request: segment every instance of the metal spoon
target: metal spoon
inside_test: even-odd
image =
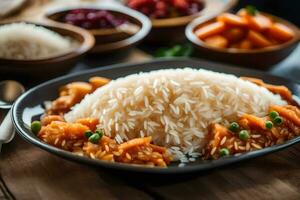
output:
[[[1,151],[1,147],[3,143],[7,143],[11,141],[13,138],[15,134],[15,132],[12,121],[11,120],[11,111],[10,109],[14,102],[25,90],[23,86],[19,83],[15,81],[9,80],[4,81],[0,82],[0,109],[9,109],[9,110],[2,123],[0,126],[0,153]]]

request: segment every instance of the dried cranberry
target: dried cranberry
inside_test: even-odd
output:
[[[122,24],[126,22],[126,21],[127,20],[118,18],[111,13],[105,10],[87,9],[77,9],[69,11],[65,16],[64,15],[63,22],[79,26],[86,29],[110,28],[113,28]]]

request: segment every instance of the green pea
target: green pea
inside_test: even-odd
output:
[[[242,140],[247,140],[249,137],[249,132],[246,130],[241,130],[239,133],[239,138]]]
[[[92,134],[89,138],[89,141],[95,144],[99,144],[98,143],[101,137],[100,136],[98,133],[96,133]]]
[[[274,118],[274,120],[273,120],[275,125],[281,125],[283,121],[283,120],[280,116],[276,116],[278,117]]]
[[[100,136],[100,140],[102,138],[104,134],[102,130],[97,130],[94,132]]]
[[[85,133],[85,137],[88,138],[93,135],[93,132],[91,131],[86,131]]]
[[[223,149],[220,149],[219,153],[221,157],[222,157],[230,155],[230,151],[226,148],[221,148]]]
[[[269,114],[269,117],[274,120],[275,118],[279,116],[279,113],[275,111],[271,111]]]
[[[31,130],[34,134],[38,134],[41,129],[42,125],[41,127],[41,122],[39,121],[33,121],[31,124]]]
[[[229,127],[229,130],[233,132],[237,132],[239,128],[239,124],[236,122],[232,122]]]
[[[268,121],[265,123],[265,127],[268,129],[272,129],[273,125],[274,124],[270,121]]]

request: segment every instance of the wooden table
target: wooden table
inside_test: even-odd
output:
[[[167,177],[161,176],[145,176],[133,174],[122,174],[98,168],[94,168],[64,160],[23,141],[21,137],[17,136],[12,142],[3,146],[0,165],[0,199],[26,199],[30,200],[39,199],[103,199],[107,200],[114,199],[214,199],[249,199],[253,200],[260,199],[300,199],[300,143],[283,151],[240,163],[202,173],[180,176]],[[75,67],[72,72],[97,66],[120,62],[134,62],[151,59],[151,57],[139,50],[135,49],[126,58],[101,60],[89,57]],[[300,76],[300,63],[298,57],[300,53],[300,45],[292,56],[272,69],[271,73],[297,80]]]

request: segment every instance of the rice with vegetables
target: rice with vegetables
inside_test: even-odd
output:
[[[243,77],[239,78],[235,76],[206,70],[186,69],[175,69],[161,70],[131,75],[111,81],[101,77],[92,77],[89,82],[73,82],[61,88],[60,97],[51,103],[42,119],[43,126],[40,131],[36,131],[41,139],[50,144],[77,154],[100,160],[165,167],[173,160],[180,160],[181,166],[190,161],[195,161],[196,157],[200,156],[204,159],[217,159],[221,157],[256,150],[281,143],[300,134],[300,112],[293,101],[291,92],[285,87],[267,84],[258,79]]]
[[[202,70],[196,70],[188,69],[166,70],[161,70],[148,73],[143,73],[132,75],[112,81],[105,86],[97,90],[92,94],[88,96],[70,112],[65,115],[65,119],[69,122],[73,122],[77,119],[81,118],[90,117],[99,119],[100,124],[98,128],[103,129],[107,136],[115,138],[119,143],[137,137],[152,136],[153,143],[168,147],[178,147],[184,153],[192,153],[204,147],[207,142],[207,137],[208,127],[212,122],[217,123],[228,124],[229,121],[235,120],[244,113],[254,114],[258,116],[262,116],[266,114],[270,105],[273,104],[282,105],[287,104],[278,96],[274,95],[267,90],[247,81],[241,80],[234,76]],[[178,150],[178,148],[172,148],[173,151]],[[179,151],[177,155],[182,155]]]

